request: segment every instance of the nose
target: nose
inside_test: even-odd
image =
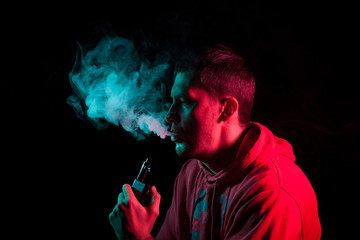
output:
[[[165,121],[168,123],[175,123],[179,122],[179,117],[176,110],[175,111],[174,105],[174,103],[170,108],[165,117]]]

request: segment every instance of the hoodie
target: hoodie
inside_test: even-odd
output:
[[[270,130],[258,123],[252,123],[240,145],[234,161],[226,168],[214,175],[199,160],[193,159],[188,160],[183,166],[175,181],[172,203],[168,211],[164,222],[156,238],[162,240],[180,239],[184,240],[191,239],[231,239],[235,240],[244,239],[320,239],[321,228],[318,216],[317,200],[312,186],[302,171],[297,167],[291,145],[285,140],[274,136]]]

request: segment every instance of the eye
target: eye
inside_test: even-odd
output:
[[[190,99],[186,98],[180,98],[179,100],[181,104],[188,106],[192,104],[194,102]]]

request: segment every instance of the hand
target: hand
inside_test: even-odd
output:
[[[120,240],[124,240],[126,235],[126,234],[123,230],[124,216],[123,212],[119,210],[119,204],[116,204],[116,205],[113,210],[109,215],[109,219],[110,223],[112,226],[118,239]]]
[[[117,236],[119,240],[126,239],[129,235],[134,238],[138,240],[142,240],[147,238],[151,236],[151,231],[157,217],[159,213],[159,208],[161,197],[154,186],[151,189],[151,197],[152,199],[150,205],[147,207],[143,207],[138,201],[134,195],[130,185],[126,184],[123,187],[123,192],[119,194],[118,203],[115,207],[113,211],[109,216],[110,222],[114,229]]]

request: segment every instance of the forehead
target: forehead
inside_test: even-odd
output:
[[[186,72],[179,72],[176,74],[174,84],[171,91],[171,96],[179,96],[183,95],[188,94],[188,93],[190,89],[195,87],[195,83],[194,74],[192,71],[188,71]]]

